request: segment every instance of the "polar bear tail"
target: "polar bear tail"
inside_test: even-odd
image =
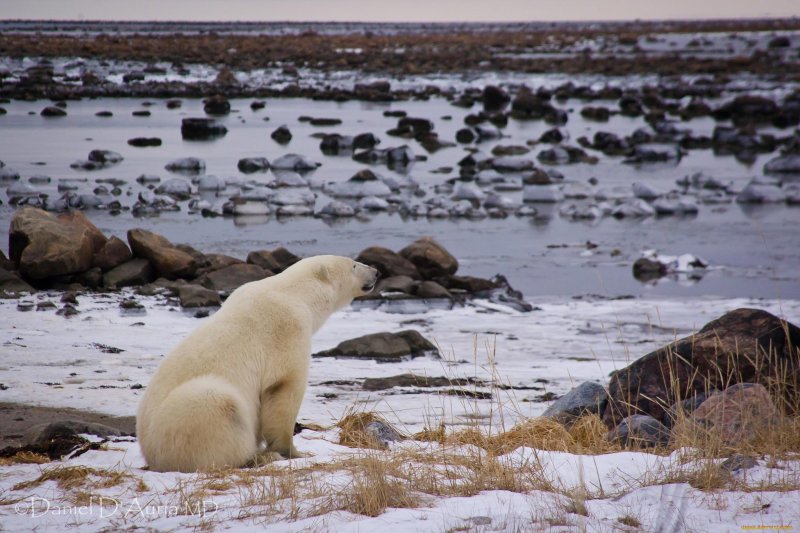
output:
[[[160,404],[153,409],[147,422],[147,434],[139,435],[142,452],[151,470],[188,472],[205,471],[216,468],[243,466],[255,457],[257,450],[256,430],[257,414],[238,390],[229,382],[217,376],[205,375],[190,380],[173,389]]]

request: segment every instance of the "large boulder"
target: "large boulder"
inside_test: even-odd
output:
[[[261,250],[250,252],[247,257],[247,263],[258,266],[273,273],[279,273],[302,259],[283,247],[270,251],[266,250]]]
[[[361,251],[356,258],[357,261],[373,267],[379,271],[382,278],[387,278],[395,276],[407,276],[413,279],[421,279],[421,276],[416,266],[411,261],[389,249],[378,246],[372,246]]]
[[[382,332],[368,335],[344,341],[334,348],[316,353],[313,357],[345,357],[374,359],[384,361],[399,361],[403,359],[424,355],[428,353],[439,353],[435,345],[426,339],[418,332],[414,330],[405,330],[397,333]]]
[[[404,248],[398,253],[403,257],[415,265],[422,276],[427,279],[450,275],[454,274],[458,268],[458,262],[455,257],[431,237],[422,237]]]
[[[711,395],[696,408],[691,415],[691,420],[698,423],[703,427],[715,433],[726,445],[737,445],[758,437],[774,429],[781,421],[779,412],[772,400],[768,391],[763,385],[755,383],[738,383],[720,392]]]
[[[143,229],[133,229],[128,231],[127,236],[129,244],[135,256],[147,259],[153,266],[157,275],[171,280],[178,278],[191,278],[195,276],[198,266],[196,259],[190,254],[179,249],[164,237]]]
[[[182,138],[190,140],[204,140],[217,138],[223,136],[227,133],[227,129],[224,125],[213,119],[207,118],[182,118],[181,130]]]
[[[707,324],[698,332],[645,355],[628,366],[612,373],[608,387],[609,401],[602,420],[611,428],[628,415],[645,414],[660,420],[673,403],[709,390],[722,390],[730,385],[743,382],[761,383],[769,388],[775,386],[776,380],[780,380],[782,400],[789,410],[796,409],[800,402],[800,359],[797,348],[800,344],[800,328],[762,310],[742,308],[730,312]]]
[[[220,292],[231,292],[240,286],[246,283],[263,279],[272,275],[271,272],[264,269],[259,266],[251,264],[235,264],[224,268],[204,274],[196,282],[209,289]]]
[[[84,272],[92,267],[92,256],[105,242],[105,238],[99,230],[79,212],[67,213],[58,217],[36,208],[24,207],[15,213],[10,226],[9,235],[9,246],[10,258],[22,276],[29,279],[38,280]]]
[[[112,269],[131,259],[132,254],[127,244],[116,236],[112,236],[94,255],[93,260],[93,266],[99,267],[104,272]]]
[[[103,286],[107,288],[114,289],[129,286],[139,286],[151,282],[155,279],[155,274],[153,268],[148,260],[140,258],[136,258],[125,262],[111,269],[103,275]]]
[[[0,298],[9,297],[15,297],[21,293],[34,293],[36,290],[14,273],[10,272],[3,268],[0,268]]]
[[[202,286],[193,284],[186,284],[178,287],[178,294],[180,301],[182,307],[187,308],[217,306],[221,306],[221,300],[219,294],[214,290],[208,289]]]

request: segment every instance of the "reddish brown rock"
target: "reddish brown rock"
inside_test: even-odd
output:
[[[455,274],[458,268],[458,263],[455,257],[431,237],[422,237],[404,248],[398,253],[415,265],[423,278],[428,279]]]
[[[375,246],[362,250],[355,260],[375,268],[380,272],[382,278],[386,278],[396,276],[406,276],[413,279],[421,279],[421,276],[416,266],[409,260],[389,249],[378,246]]]
[[[100,268],[104,272],[108,271],[118,266],[132,258],[132,254],[126,243],[114,235],[94,254],[93,261],[93,265]]]
[[[292,253],[284,247],[280,247],[272,251],[262,250],[251,252],[247,258],[247,263],[259,266],[264,269],[274,273],[279,273],[300,260],[300,258]]]
[[[64,223],[83,226],[89,231],[92,242],[93,250],[96,252],[102,248],[106,243],[108,239],[81,211],[72,211],[71,212],[63,213],[58,216],[58,220]]]
[[[148,260],[153,266],[157,275],[171,280],[178,278],[193,278],[197,272],[198,266],[196,259],[191,254],[179,249],[164,237],[143,229],[133,229],[128,231],[127,238],[134,255]]]
[[[11,259],[22,276],[27,279],[38,280],[78,273],[88,270],[92,265],[92,258],[97,241],[97,236],[84,221],[91,225],[84,217],[67,217],[60,219],[40,209],[25,207],[16,212],[11,223],[9,233],[9,250]]]
[[[763,385],[755,383],[739,383],[707,398],[692,414],[691,419],[719,435],[725,444],[734,445],[742,443],[768,431],[780,422],[780,415],[767,390]]]
[[[778,376],[782,385],[780,391],[776,391],[788,412],[795,411],[800,403],[800,357],[800,328],[762,310],[742,308],[730,312],[707,324],[698,332],[645,355],[627,367],[613,373],[608,386],[609,402],[602,418],[610,429],[627,416],[634,414],[647,414],[662,420],[665,412],[674,403],[708,390],[721,390],[732,384],[744,382],[761,383],[769,388],[774,385]]]
[[[222,292],[229,292],[246,283],[263,279],[272,275],[270,272],[256,265],[250,264],[235,264],[230,266],[205,274],[196,280],[196,282],[209,289]]]

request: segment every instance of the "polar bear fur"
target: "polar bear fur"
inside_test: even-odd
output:
[[[378,277],[377,270],[345,257],[325,255],[301,260],[278,275],[244,285],[234,291],[219,310],[172,350],[161,363],[146,390],[137,414],[137,433],[142,452],[151,470],[193,472],[225,467],[240,467],[252,462],[261,453],[291,457],[301,456],[292,443],[294,426],[307,383],[311,349],[311,338],[333,312],[349,304],[353,298],[371,291]]]

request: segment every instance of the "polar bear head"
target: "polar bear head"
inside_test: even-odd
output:
[[[374,268],[355,261],[351,258],[331,255],[320,255],[304,259],[287,269],[286,273],[306,277],[310,276],[315,281],[332,290],[335,302],[335,307],[339,308],[349,304],[352,299],[370,292],[374,288],[380,273]]]

